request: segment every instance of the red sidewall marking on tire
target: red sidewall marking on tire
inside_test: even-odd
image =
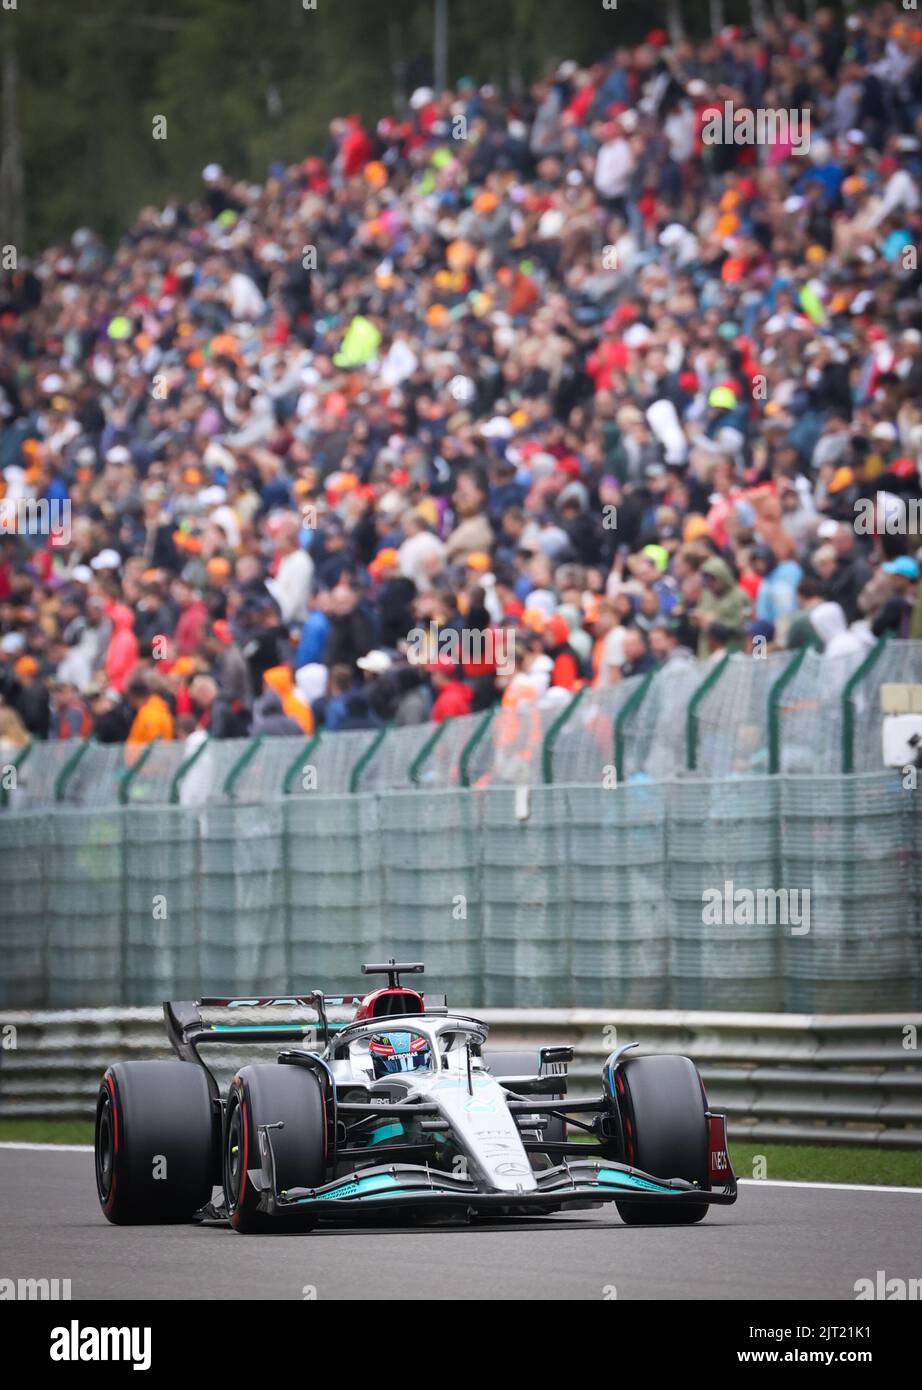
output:
[[[113,1154],[112,1177],[110,1189],[104,1208],[104,1214],[108,1215],[111,1211],[114,1203],[117,1179],[116,1160],[118,1153],[118,1119],[116,1094],[114,1082],[110,1072],[105,1077],[107,1088],[110,1092],[113,1129]]]
[[[240,1188],[237,1197],[237,1205],[230,1218],[231,1225],[235,1227],[239,1224],[239,1215],[243,1202],[246,1188],[248,1156],[248,1122],[247,1107],[244,1092],[241,1084],[238,1108],[242,1113],[243,1121],[243,1159],[241,1173]],[[239,1077],[234,1080],[239,1082]]]

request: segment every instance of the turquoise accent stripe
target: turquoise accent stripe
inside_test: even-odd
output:
[[[598,1184],[619,1187],[633,1187],[670,1195],[677,1195],[677,1189],[670,1188],[625,1172],[610,1170],[601,1170],[598,1175]]]
[[[314,1198],[302,1199],[306,1201],[317,1200],[328,1200],[346,1197],[368,1195],[389,1189],[396,1196],[395,1189],[399,1188],[398,1180],[392,1174],[380,1174],[370,1177],[360,1177],[354,1180],[345,1181],[332,1191],[319,1194]]]
[[[402,1136],[404,1132],[402,1124],[398,1122],[391,1122],[374,1131],[369,1140],[369,1145],[374,1145],[390,1139]]]

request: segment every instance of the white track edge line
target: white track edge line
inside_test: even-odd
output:
[[[787,1180],[749,1179],[742,1178],[738,1179],[740,1185],[759,1187],[799,1188],[823,1191],[831,1190],[836,1191],[915,1194],[922,1195],[922,1187],[911,1187],[881,1184],[877,1185],[797,1181]]]
[[[0,1150],[11,1150],[45,1152],[94,1153],[94,1146],[89,1144],[64,1144],[11,1141],[0,1141]]]

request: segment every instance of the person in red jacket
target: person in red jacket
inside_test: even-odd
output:
[[[474,692],[472,688],[459,678],[458,669],[449,661],[441,661],[428,667],[435,694],[431,715],[432,720],[439,723],[448,718],[461,716],[471,713]]]
[[[346,129],[339,151],[339,159],[344,177],[351,178],[361,173],[365,166],[372,159],[373,147],[370,137],[362,127],[360,116],[352,115],[345,120]]]
[[[133,629],[134,617],[132,609],[124,604],[113,603],[108,609],[108,616],[113,626],[113,633],[109,643],[105,659],[105,672],[109,685],[120,694],[124,693],[131,673],[138,662],[140,651],[138,640]]]
[[[179,606],[180,610],[174,633],[176,652],[179,657],[193,655],[199,648],[207,625],[208,611],[205,602],[182,580],[178,578],[173,581],[171,588],[172,596]]]
[[[575,690],[580,683],[580,672],[578,660],[569,642],[569,626],[566,619],[560,614],[555,614],[548,621],[544,635],[544,646],[553,663],[550,684],[571,691]]]

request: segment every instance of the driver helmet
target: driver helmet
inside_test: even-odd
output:
[[[391,1074],[413,1071],[431,1067],[431,1048],[426,1038],[403,1031],[372,1035],[369,1047],[376,1079]]]

